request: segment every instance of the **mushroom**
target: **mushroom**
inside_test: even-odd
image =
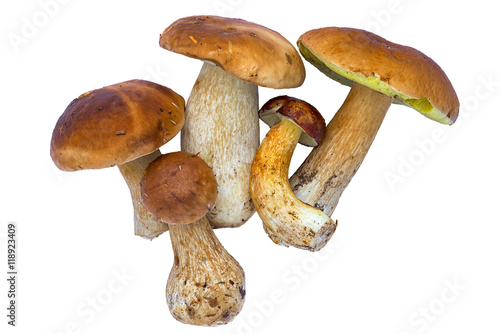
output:
[[[258,94],[258,86],[277,88],[289,88],[301,86],[305,78],[304,66],[300,56],[293,45],[276,32],[257,24],[238,19],[226,18],[214,16],[193,16],[180,19],[171,24],[160,36],[160,46],[170,51],[205,61],[186,104],[186,123],[181,132],[181,150],[189,152],[200,152],[200,155],[214,171],[217,179],[219,192],[214,206],[207,217],[213,227],[236,227],[245,223],[255,213],[249,191],[250,170],[253,158],[259,145]]]
[[[342,193],[362,163],[392,102],[396,102],[414,108],[428,118],[444,124],[453,124],[458,116],[459,104],[457,96],[448,78],[441,68],[431,59],[415,49],[390,42],[372,33],[357,29],[330,27],[308,31],[298,39],[299,49],[304,58],[333,80],[352,87],[344,103],[327,126],[325,137],[322,143],[314,149],[290,179],[291,187],[299,199],[318,208],[330,216],[333,212]]]
[[[321,249],[331,237],[337,224],[320,210],[299,200],[293,193],[288,180],[289,167],[292,155],[298,142],[308,146],[317,146],[324,137],[325,129],[325,121],[319,112],[311,105],[301,100],[285,96],[280,96],[268,101],[259,112],[260,118],[268,124],[271,128],[263,140],[255,156],[251,170],[250,188],[253,202],[268,234],[275,243],[315,251]]]
[[[52,134],[50,153],[53,161],[58,168],[65,171],[75,171],[85,169],[99,169],[117,165],[130,190],[134,211],[134,234],[151,239],[169,229],[167,225],[158,220],[147,211],[141,203],[140,188],[140,180],[146,166],[160,154],[159,148],[173,138],[180,130],[184,123],[184,99],[172,90],[152,82],[141,80],[131,80],[87,92],[72,101],[58,120]]]
[[[174,318],[186,324],[211,326],[227,323],[239,313],[244,303],[245,291],[245,275],[240,265],[226,250],[218,240],[205,216],[215,201],[217,194],[217,184],[213,172],[201,158],[181,151],[162,155],[148,166],[141,181],[141,190],[145,207],[164,223],[168,223],[174,255],[174,263],[166,287],[166,298],[169,309]]]

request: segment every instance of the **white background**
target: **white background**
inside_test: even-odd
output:
[[[0,327],[11,333],[264,333],[308,332],[409,334],[422,333],[499,333],[500,295],[500,247],[498,134],[500,93],[500,54],[497,40],[500,24],[491,1],[455,2],[430,0],[302,1],[236,0],[178,1],[29,0],[4,2],[0,5],[1,39],[1,100],[0,143],[1,147],[0,240],[1,244]],[[246,271],[247,295],[244,309],[232,323],[212,329],[183,325],[170,316],[163,293],[173,258],[168,233],[150,242],[134,236],[130,195],[117,169],[65,173],[55,169],[48,152],[53,125],[72,99],[88,90],[135,78],[147,79],[168,86],[187,98],[202,63],[159,48],[158,35],[177,18],[198,14],[214,14],[242,18],[275,29],[294,44],[304,31],[325,26],[345,26],[371,30],[394,42],[415,47],[434,59],[447,73],[461,100],[461,114],[457,123],[450,127],[435,123],[408,108],[393,104],[367,157],[341,199],[333,218],[340,223],[330,243],[319,254],[276,246],[266,237],[257,214],[241,228],[215,231],[220,240]],[[315,105],[329,122],[347,94],[349,89],[332,81],[306,62],[307,80],[301,88],[284,91],[260,89],[261,104],[276,95],[287,94],[304,99]],[[18,224],[18,327],[7,326],[6,233],[8,221]],[[298,147],[291,169],[292,173],[309,151]],[[161,149],[165,152],[179,150],[178,138]],[[391,186],[387,175],[400,176]],[[262,136],[268,129],[262,123]]]

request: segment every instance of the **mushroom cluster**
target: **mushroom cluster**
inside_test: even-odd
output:
[[[244,20],[213,16],[190,16],[175,21],[162,32],[159,44],[164,49],[203,61],[202,67],[187,101],[171,89],[150,81],[132,80],[89,91],[72,101],[57,121],[52,134],[50,153],[56,166],[64,172],[117,166],[129,187],[133,204],[135,235],[152,240],[168,230],[174,255],[173,264],[166,286],[166,299],[169,311],[175,319],[187,324],[209,326],[228,323],[242,310],[246,293],[244,269],[219,241],[213,229],[242,226],[256,211],[269,238],[277,244],[312,251],[320,251],[334,234],[338,222],[331,217],[342,193],[362,163],[391,104],[398,103],[411,107],[430,119],[445,124],[453,124],[458,116],[459,102],[453,87],[444,72],[432,59],[415,49],[390,42],[372,33],[358,29],[330,27],[308,31],[297,40],[298,50],[276,31]],[[283,95],[270,99],[259,108],[258,86],[278,89],[300,87],[305,79],[305,68],[301,56],[330,78],[352,88],[345,101],[327,126],[323,117],[314,106],[300,99]],[[288,169],[297,143],[313,147],[308,156],[290,178]],[[180,151],[161,154],[160,147],[180,134]],[[260,140],[259,119],[271,127],[265,137]]]

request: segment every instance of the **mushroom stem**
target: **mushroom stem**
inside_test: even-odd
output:
[[[217,66],[205,62],[196,81],[186,105],[186,120],[185,125],[181,132],[181,151],[196,153],[200,152],[199,156],[212,168],[218,182],[218,195],[215,204],[206,216],[213,227],[236,227],[242,225],[252,216],[255,211],[252,204],[249,189],[250,170],[254,155],[259,145],[258,90],[258,86],[239,79],[227,73]]]
[[[245,291],[245,277],[243,269],[221,244],[212,229],[207,219],[204,217],[193,224],[170,224],[170,233],[174,256],[174,263],[166,287],[166,296],[169,309],[174,318],[186,324],[210,326],[224,324],[232,320],[240,311],[244,303]]]
[[[318,146],[314,148],[306,159],[290,179],[290,184],[296,196],[303,201],[323,211],[326,215],[331,216],[342,193],[358,169],[367,153],[392,102],[393,98],[375,91],[360,84],[354,83],[344,103],[327,126],[324,139]]]
[[[293,193],[288,180],[288,175],[291,158],[302,132],[301,128],[284,117],[271,128],[262,142],[255,156],[252,167],[251,180],[251,191],[255,207],[264,224],[264,228],[272,240],[278,244],[316,251],[322,248],[332,236],[337,224],[321,211],[299,200]]]
[[[134,216],[134,234],[151,240],[164,232],[168,230],[168,225],[155,218],[145,207],[142,203],[141,191],[140,186],[141,179],[147,166],[160,155],[160,151],[158,149],[153,152],[121,165],[118,166],[121,173],[130,190],[133,204]]]

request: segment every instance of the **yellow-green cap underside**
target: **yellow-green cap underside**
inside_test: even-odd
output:
[[[426,96],[420,93],[417,97],[399,91],[389,83],[390,77],[386,75],[385,80],[377,73],[375,68],[371,73],[365,70],[356,73],[329,61],[316,53],[304,43],[301,36],[298,42],[299,49],[303,57],[319,69],[319,70],[332,79],[350,87],[355,82],[389,96],[394,97],[394,102],[406,105],[415,109],[425,116],[440,123],[447,124],[453,124],[458,115],[458,100],[453,89],[450,84],[443,90],[449,94],[445,99],[451,101],[451,103],[445,103],[445,110],[441,110],[431,103],[430,99]],[[390,50],[393,45],[397,45],[384,40],[376,35],[363,31],[352,29],[356,33],[360,33],[374,35],[387,44],[386,48]],[[375,60],[367,59],[366,62],[371,62],[375,63]],[[407,83],[405,88],[412,85]],[[427,59],[431,62],[430,58],[423,56]],[[381,44],[378,40],[375,44]],[[450,83],[446,78],[445,82]],[[412,48],[412,51],[418,52]],[[444,71],[442,74],[445,77]],[[349,61],[347,58],[345,62]],[[433,63],[436,67],[438,65]],[[393,71],[396,72],[397,68]]]

